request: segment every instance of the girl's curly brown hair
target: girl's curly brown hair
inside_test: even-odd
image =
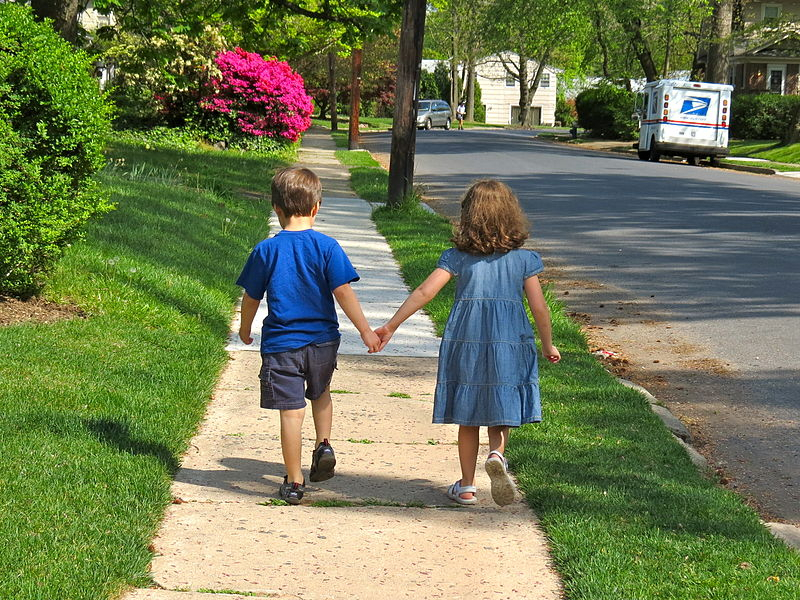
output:
[[[528,222],[514,193],[508,186],[496,180],[481,180],[474,183],[466,192],[461,203],[461,219],[452,240],[457,249],[475,255],[487,255],[497,252],[504,253],[522,246],[528,237]]]

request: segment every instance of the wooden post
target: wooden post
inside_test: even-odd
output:
[[[416,102],[420,70],[426,13],[426,0],[406,0],[403,15],[397,73],[395,109],[393,124],[388,189],[388,202],[390,206],[398,206],[413,190],[413,180],[417,106]]]
[[[328,74],[329,96],[331,131],[338,131],[337,93],[336,84],[336,53],[331,50],[328,54]]]
[[[362,48],[352,50],[351,100],[350,107],[349,134],[348,150],[354,150],[359,148],[359,122],[360,100],[361,82],[362,60]]]

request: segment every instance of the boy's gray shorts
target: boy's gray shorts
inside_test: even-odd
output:
[[[337,365],[337,355],[340,339],[331,341],[308,345],[298,349],[275,353],[262,353],[262,365],[259,376],[261,391],[260,407],[269,409],[290,410],[304,408],[306,404],[305,398],[316,400],[329,385],[334,371]]]

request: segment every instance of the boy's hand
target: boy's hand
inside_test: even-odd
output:
[[[240,329],[239,334],[238,334],[240,339],[243,343],[248,345],[252,344],[253,340],[252,336],[250,331],[247,331]]]
[[[381,340],[372,330],[367,330],[361,333],[361,338],[368,350],[368,353],[374,353],[378,352],[382,349],[381,344]]]
[[[379,351],[384,349],[390,340],[394,332],[390,331],[385,325],[380,327],[375,330],[375,334],[379,337],[381,341]]]
[[[561,360],[561,356],[559,350],[555,346],[551,345],[547,347],[543,346],[542,350],[543,354],[548,361],[552,363],[557,363]]]

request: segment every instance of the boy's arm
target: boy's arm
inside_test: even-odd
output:
[[[359,332],[362,340],[370,353],[378,352],[380,348],[380,340],[376,334],[372,331],[363,313],[362,309],[355,292],[352,288],[349,283],[337,287],[333,290],[333,294],[343,311]]]
[[[254,299],[245,292],[243,296],[241,304],[239,337],[242,342],[249,345],[254,341],[251,335],[252,324],[261,300]]]
[[[398,327],[413,314],[433,299],[450,279],[453,274],[441,268],[436,268],[423,283],[412,292],[390,320],[383,326],[378,328],[376,332],[381,340],[381,350],[385,347]]]
[[[524,289],[536,326],[537,332],[541,341],[543,354],[550,362],[557,363],[561,358],[559,350],[552,344],[552,328],[550,314],[541,286],[537,276],[528,277],[524,282]]]

